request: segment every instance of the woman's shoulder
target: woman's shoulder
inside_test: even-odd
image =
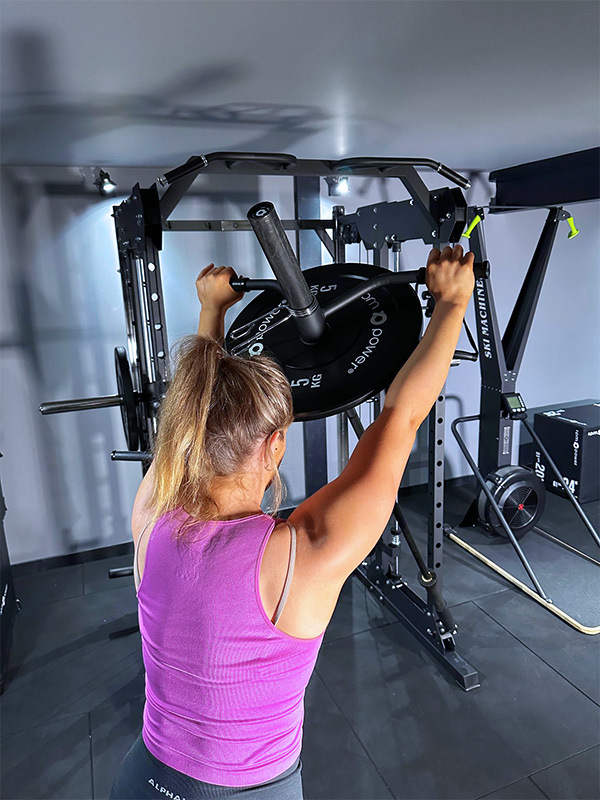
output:
[[[261,592],[266,610],[273,613],[281,597],[290,565],[291,547],[291,526],[296,532],[296,545],[292,578],[288,597],[277,627],[285,633],[297,638],[310,639],[320,636],[326,627],[333,613],[342,585],[324,570],[318,567],[319,561],[308,527],[300,517],[292,520],[275,517],[275,524],[265,552],[261,573]]]
[[[189,524],[190,516],[181,508],[172,509],[158,515],[152,509],[147,507],[142,512],[134,513],[132,516],[131,526],[133,538],[135,543],[145,532],[147,536],[149,532],[159,526],[172,525],[179,528],[183,525]]]

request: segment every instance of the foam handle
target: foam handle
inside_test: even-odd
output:
[[[291,308],[297,310],[307,310],[314,304],[314,298],[309,289],[298,262],[273,204],[269,202],[262,202],[252,207],[248,212],[247,216],[263,251],[272,269]]]
[[[322,310],[310,291],[295,255],[273,204],[269,202],[262,202],[249,209],[247,216],[262,249],[276,277],[282,292],[287,301],[303,341],[315,342],[323,335],[326,325]]]

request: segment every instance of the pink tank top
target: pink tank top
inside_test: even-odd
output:
[[[276,520],[265,514],[214,523],[201,522],[189,530],[183,543],[173,539],[176,511],[159,518],[150,535],[141,584],[138,591],[139,619],[146,676],[146,692],[142,736],[149,751],[163,763],[198,780],[230,787],[249,786],[269,781],[289,768],[301,754],[305,689],[312,674],[324,633],[312,639],[298,639],[276,628],[264,611],[258,590],[261,559]]]

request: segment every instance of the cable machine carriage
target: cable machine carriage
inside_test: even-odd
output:
[[[252,354],[265,350],[279,362],[291,383],[296,419],[304,422],[306,491],[309,495],[327,481],[325,418],[338,415],[338,453],[341,469],[348,458],[348,422],[359,437],[364,432],[355,406],[370,400],[375,415],[379,413],[381,395],[417,345],[421,335],[423,311],[416,289],[425,282],[425,269],[399,272],[396,257],[393,270],[387,269],[388,252],[398,253],[403,242],[413,239],[438,247],[458,241],[467,222],[467,205],[462,191],[471,185],[463,176],[430,159],[387,159],[361,158],[336,161],[301,160],[286,154],[244,153],[217,153],[195,157],[158,179],[167,190],[159,197],[157,185],[142,190],[138,184],[114,212],[129,350],[114,349],[118,394],[105,397],[42,404],[44,414],[120,405],[129,450],[112,452],[112,460],[139,461],[146,470],[157,429],[157,414],[169,382],[168,345],[159,258],[164,231],[254,231],[277,280],[239,279],[231,284],[236,290],[262,292],[243,309],[225,337],[230,352]],[[441,591],[444,509],[444,439],[445,397],[442,391],[429,415],[429,513],[427,557],[421,554],[398,503],[380,541],[355,574],[467,691],[480,685],[477,673],[455,650],[456,627]],[[296,219],[281,221],[271,203],[259,203],[248,211],[248,220],[170,220],[171,215],[200,172],[209,174],[278,175],[293,177]],[[399,178],[410,195],[409,201],[376,203],[346,215],[344,207],[335,206],[331,220],[320,219],[320,179],[350,175]],[[405,583],[397,568],[401,534],[419,567],[419,581],[428,594],[425,601]],[[460,188],[428,189],[415,168],[431,168]],[[373,253],[373,265],[345,262],[345,247],[360,242]],[[475,279],[485,284],[490,272],[488,261],[475,263]],[[475,343],[467,329],[474,352],[456,351],[454,363],[478,358]],[[434,300],[424,291],[425,317],[432,314]],[[297,257],[290,245],[285,230],[296,231]],[[132,575],[132,568],[110,570],[111,578]],[[323,243],[334,263],[320,266]]]

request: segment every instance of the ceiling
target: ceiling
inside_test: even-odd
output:
[[[0,157],[3,164],[84,166],[97,165],[178,165],[194,154],[223,150],[279,151],[306,158],[340,158],[348,156],[429,157],[460,170],[488,170],[599,145],[600,93],[599,3],[573,0],[211,0],[1,0],[0,27],[2,112]]]

